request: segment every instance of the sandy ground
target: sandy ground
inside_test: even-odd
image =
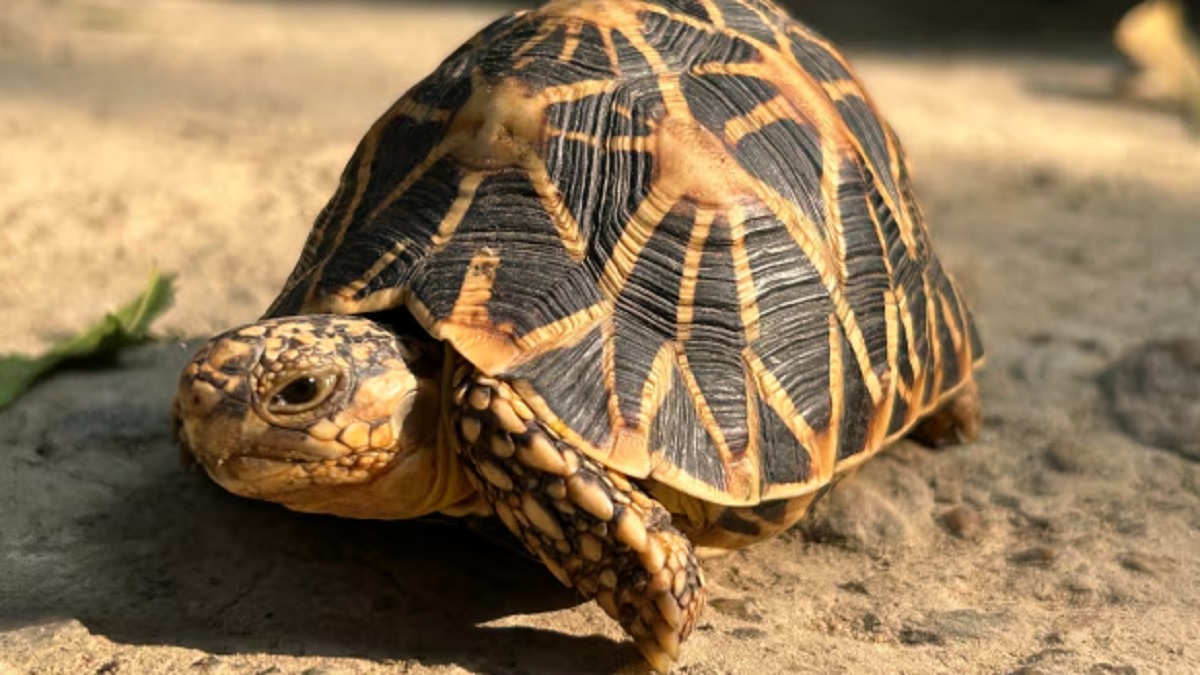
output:
[[[987,428],[975,446],[932,452],[904,442],[841,484],[810,522],[785,536],[708,565],[713,599],[681,662],[685,673],[1200,673],[1200,344],[1153,346],[1157,340],[1200,337],[1200,152],[1172,117],[1085,94],[1106,86],[1113,64],[1078,57],[858,48],[848,50],[915,157],[920,191],[944,260],[974,303],[991,358],[981,378]],[[597,607],[584,603],[504,542],[446,523],[366,523],[302,516],[229,496],[178,465],[165,420],[174,379],[192,344],[157,344],[127,354],[116,369],[58,375],[0,415],[0,673],[514,673],[609,672],[638,664],[638,654]],[[191,338],[255,317],[273,297],[359,135],[395,96],[498,10],[474,5],[290,4],[7,0],[0,20],[0,351],[37,349],[136,294],[152,267],[179,272],[179,301],[160,326]]]

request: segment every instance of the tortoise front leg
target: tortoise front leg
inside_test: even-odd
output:
[[[666,509],[620,475],[609,471],[553,436],[505,384],[479,376],[459,382],[455,395],[455,423],[468,472],[502,521],[559,580],[595,601],[629,633],[655,670],[666,672],[679,653],[679,647],[691,631],[704,603],[704,579],[689,540],[673,527]]]

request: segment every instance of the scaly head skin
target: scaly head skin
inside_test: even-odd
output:
[[[213,337],[194,357],[182,373],[173,409],[175,432],[185,458],[201,465],[218,484],[238,495],[280,503],[293,510],[360,518],[398,519],[416,517],[437,511],[460,514],[476,510],[479,502],[442,430],[443,404],[440,358],[409,351],[392,332],[366,318],[315,315],[263,320]]]

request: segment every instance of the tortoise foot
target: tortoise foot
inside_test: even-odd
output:
[[[594,600],[628,632],[654,669],[666,673],[679,655],[680,645],[692,630],[704,604],[704,579],[690,541],[672,526],[668,511],[631,482],[581,454],[540,424],[507,385],[483,377],[465,380],[455,390],[455,422],[465,462],[476,485],[504,524],[562,582]]]
[[[929,447],[937,448],[977,441],[981,426],[981,405],[976,381],[972,378],[951,397],[944,402],[941,407],[928,415],[915,426],[909,434],[909,438]]]

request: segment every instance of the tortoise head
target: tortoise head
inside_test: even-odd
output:
[[[201,348],[182,372],[173,406],[174,430],[186,462],[200,464],[214,481],[235,494],[276,502],[294,510],[364,518],[410,518],[441,510],[450,512],[475,496],[442,431],[441,355],[404,345],[393,332],[366,318],[314,315],[264,320],[219,334]]]

